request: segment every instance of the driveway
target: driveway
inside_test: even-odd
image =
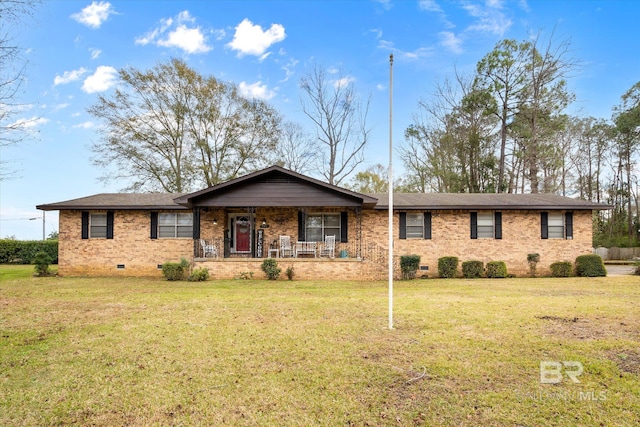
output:
[[[634,267],[633,265],[621,265],[605,264],[605,267],[607,271],[608,276],[627,275],[629,275],[633,273]]]

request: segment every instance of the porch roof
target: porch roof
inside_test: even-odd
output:
[[[174,199],[175,203],[190,207],[243,207],[247,206],[262,207],[354,207],[373,208],[378,201],[376,198],[323,182],[278,166],[271,167],[219,184],[200,191],[183,195]]]

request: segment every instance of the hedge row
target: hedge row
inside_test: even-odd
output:
[[[45,252],[54,264],[58,263],[58,240],[30,241],[23,241],[11,239],[2,239],[0,242],[0,264],[33,264],[35,256],[39,252]]]

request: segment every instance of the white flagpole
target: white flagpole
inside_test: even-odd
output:
[[[388,193],[389,197],[388,204],[388,244],[389,248],[388,259],[388,276],[389,298],[389,329],[393,329],[393,166],[392,160],[393,156],[392,133],[392,111],[393,89],[393,54],[390,54],[390,76],[389,99],[389,156],[388,179]]]

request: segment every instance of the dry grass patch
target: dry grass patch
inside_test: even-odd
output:
[[[426,280],[396,283],[395,330],[387,330],[387,283],[268,281],[171,282],[143,279],[101,279],[9,277],[0,275],[0,425],[80,424],[85,425],[470,425],[504,426],[569,425],[634,425],[640,422],[640,382],[637,371],[640,282],[634,277],[574,279]],[[586,367],[580,383],[540,384],[539,363],[545,361],[579,361]]]

